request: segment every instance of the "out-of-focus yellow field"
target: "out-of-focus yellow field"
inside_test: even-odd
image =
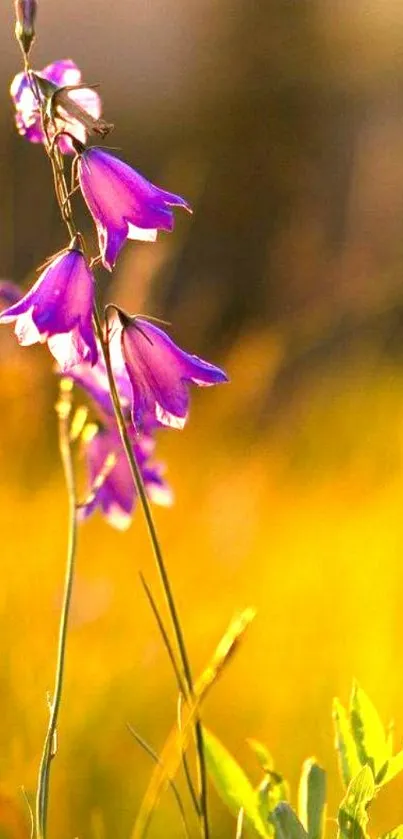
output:
[[[270,398],[263,409],[263,383],[269,384],[282,357],[274,336],[245,336],[226,361],[232,385],[194,394],[190,422],[185,431],[161,433],[158,453],[167,462],[177,501],[172,511],[156,510],[156,517],[196,674],[203,668],[235,611],[254,605],[259,613],[240,650],[205,703],[204,718],[257,782],[260,774],[245,739],[250,736],[266,742],[295,791],[302,759],[314,754],[329,771],[329,817],[333,817],[342,793],[333,746],[331,703],[335,695],[346,701],[355,676],[376,703],[385,723],[394,716],[398,743],[403,732],[402,619],[403,479],[403,370],[362,347],[305,380],[297,395],[271,418]],[[127,721],[159,751],[177,714],[174,679],[138,578],[140,569],[157,594],[158,583],[140,509],[131,530],[123,535],[110,529],[99,516],[81,526],[58,754],[52,770],[50,821],[51,836],[127,837],[153,766],[125,729]],[[47,718],[46,691],[52,689],[58,618],[65,559],[67,506],[57,454],[56,422],[52,407],[55,391],[45,351],[18,350],[10,333],[3,332],[1,372],[1,481],[2,583],[0,591],[0,735],[2,835],[20,836],[25,828],[8,799],[24,812],[20,787],[33,792]],[[403,819],[402,781],[397,778],[375,803],[373,833],[389,830]],[[153,835],[180,836],[181,825],[168,792],[153,825]],[[235,826],[212,790],[210,798],[214,837],[234,836]],[[328,835],[335,836],[336,824],[329,820]]]

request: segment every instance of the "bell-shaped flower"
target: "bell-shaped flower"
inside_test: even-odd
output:
[[[98,352],[92,325],[92,314],[94,298],[94,279],[82,252],[72,244],[70,248],[60,253],[47,265],[34,285],[23,298],[0,314],[0,323],[16,322],[15,330],[19,343],[24,346],[47,342],[49,349],[56,359],[62,371],[67,372],[71,367],[84,361],[88,361],[92,364],[96,364]]]
[[[44,93],[41,85],[35,82],[35,75],[40,80],[50,83],[55,92],[60,88],[81,85],[81,72],[73,61],[67,59],[56,61],[50,64],[30,78],[26,72],[17,73],[11,84],[10,91],[16,110],[16,124],[18,132],[32,142],[41,143],[45,141],[41,118],[41,105],[44,101]],[[84,87],[80,89],[66,91],[65,94],[85,112],[96,120],[101,116],[101,101],[99,95],[92,89]],[[58,108],[55,117],[55,126],[57,131],[67,131],[81,143],[85,143],[87,136],[87,129],[81,120],[72,115],[64,108]],[[58,141],[58,146],[62,153],[71,153],[73,149],[70,137],[61,136]],[[50,136],[54,135],[54,129],[50,126]]]
[[[172,231],[174,224],[174,215],[172,207],[178,206],[190,211],[188,203],[181,197],[161,189],[151,183],[127,164],[98,146],[80,150],[77,169],[81,191],[97,227],[99,246],[104,266],[111,271],[126,239],[136,239],[146,241],[155,241],[158,230]]]
[[[130,524],[137,499],[137,495],[127,458],[117,431],[109,428],[99,429],[89,427],[84,438],[85,451],[89,474],[91,490],[88,500],[78,509],[81,520],[86,518],[99,507],[110,524],[121,530],[127,529]],[[131,442],[142,476],[148,497],[155,503],[167,506],[173,502],[172,491],[164,479],[161,465],[147,463],[154,449],[154,440],[148,435],[138,435],[131,431]]]
[[[160,424],[181,429],[186,422],[189,408],[189,384],[193,383],[200,386],[208,386],[229,381],[225,372],[218,367],[194,355],[189,354],[177,346],[165,332],[153,323],[141,317],[130,317],[117,308],[121,326],[119,333],[115,332],[111,345],[120,337],[120,345],[132,391],[132,418],[135,428],[141,429],[146,418],[151,417]],[[116,356],[116,343],[114,350]]]

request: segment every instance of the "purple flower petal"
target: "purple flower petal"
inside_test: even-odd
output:
[[[71,377],[82,389],[86,391],[100,409],[102,414],[106,418],[110,418],[114,416],[114,411],[109,389],[108,379],[104,360],[103,360],[101,348],[98,346],[98,360],[96,364],[92,366],[88,363],[83,363],[76,366],[70,372]],[[113,364],[114,368],[114,377],[117,388],[121,406],[126,417],[130,417],[131,391],[131,386],[125,368],[118,367]]]
[[[48,65],[40,71],[40,75],[42,76],[52,83],[57,87],[62,87],[80,84],[81,80],[81,72],[75,63],[70,59],[66,59],[62,60],[58,60]]]
[[[58,362],[63,372],[68,371],[73,365],[86,361],[95,364],[98,353],[92,326],[92,314],[94,295],[94,280],[81,251],[71,248],[58,255],[44,270],[35,284],[22,299],[4,311],[0,316],[0,323],[16,322],[15,331],[20,344],[26,346],[38,342],[42,343],[47,341],[50,350]]]
[[[121,339],[121,347],[132,389],[132,417],[135,427],[142,427],[143,418],[148,415],[154,416],[159,423],[176,428],[183,428],[187,418],[189,405],[188,384],[192,382],[200,386],[208,386],[228,381],[226,374],[219,368],[194,355],[190,355],[178,347],[166,333],[154,324],[142,318],[130,318],[119,312],[122,324]]]
[[[16,123],[18,132],[32,142],[37,143],[43,143],[45,139],[42,127],[39,107],[30,82],[26,73],[22,72],[16,75],[10,86],[10,93],[16,108]],[[58,87],[73,86],[81,83],[81,72],[75,63],[69,59],[52,62],[37,74]],[[84,88],[76,91],[70,91],[69,96],[93,117],[98,118],[101,112],[101,101],[99,95],[91,89]],[[55,119],[56,130],[65,130],[69,132],[81,142],[86,143],[86,132],[84,126],[77,120],[64,113]],[[61,153],[73,153],[74,150],[71,141],[68,137],[61,137],[58,143]],[[55,133],[51,126],[49,131],[50,137]]]
[[[79,158],[78,175],[83,195],[97,227],[100,249],[104,266],[109,270],[113,268],[120,250],[127,238],[131,238],[154,241],[158,230],[172,231],[174,224],[173,206],[179,206],[191,211],[188,203],[181,197],[158,188],[125,163],[97,146],[83,151]]]
[[[110,524],[121,530],[127,529],[130,524],[137,498],[127,458],[116,430],[106,428],[98,431],[84,443],[92,492],[88,501],[80,509],[80,518],[87,518],[99,506]],[[167,505],[172,503],[172,493],[162,476],[162,468],[158,465],[151,466],[146,463],[154,447],[154,441],[146,435],[140,436],[131,433],[132,444],[141,470],[147,493],[154,502]]]

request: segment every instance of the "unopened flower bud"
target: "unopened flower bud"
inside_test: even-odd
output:
[[[25,55],[28,56],[35,36],[35,27],[34,27],[37,8],[37,0],[15,0],[16,25],[15,30],[16,37],[20,44]]]

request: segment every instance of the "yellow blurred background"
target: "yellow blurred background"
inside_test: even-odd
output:
[[[76,59],[88,82],[101,81],[106,117],[117,124],[111,144],[153,181],[188,197],[196,210],[193,219],[178,217],[175,233],[155,245],[129,244],[101,293],[129,309],[169,318],[179,343],[228,369],[231,385],[193,394],[190,422],[183,432],[161,432],[157,448],[177,497],[173,509],[155,512],[195,672],[201,672],[234,612],[251,605],[258,615],[241,648],[204,707],[204,719],[258,783],[259,771],[245,738],[265,741],[296,793],[301,762],[313,753],[329,773],[329,816],[334,816],[342,793],[333,746],[331,703],[336,694],[346,702],[354,676],[371,696],[385,722],[394,717],[398,743],[403,733],[402,618],[403,490],[403,8],[397,0],[308,0],[255,3],[245,0],[108,3],[104,0],[54,4],[41,0],[34,63],[38,68],[60,56]],[[153,766],[127,732],[127,721],[159,752],[176,716],[175,682],[138,578],[141,569],[157,594],[158,583],[140,510],[129,533],[111,531],[98,515],[81,526],[58,754],[52,769],[50,835],[123,839],[128,836]],[[19,349],[9,326],[0,333],[0,503],[2,579],[0,597],[0,834],[13,837],[27,833],[21,785],[33,792],[47,718],[46,691],[52,688],[66,543],[67,504],[58,457],[55,405],[56,389],[50,358],[44,348]],[[15,135],[6,88],[21,62],[12,37],[12,2],[0,9],[1,53],[0,274],[28,286],[42,260],[65,243],[42,152]],[[371,836],[403,822],[403,781],[397,778],[374,804]],[[151,834],[180,837],[180,821],[167,793]],[[235,825],[211,790],[212,837],[234,837]]]

